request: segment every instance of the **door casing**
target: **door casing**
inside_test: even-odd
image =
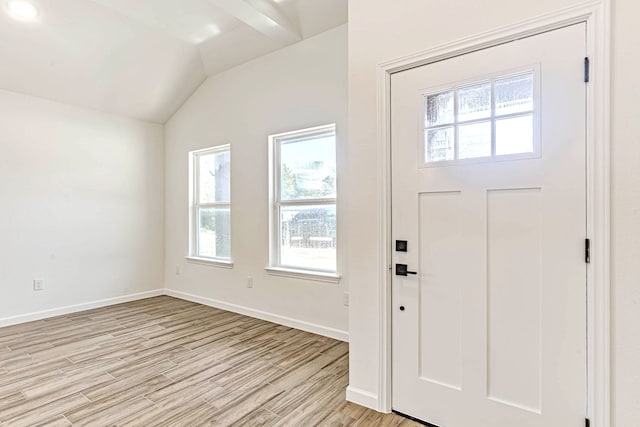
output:
[[[379,289],[380,337],[379,354],[380,366],[377,397],[378,411],[391,412],[391,373],[391,194],[390,83],[392,74],[538,34],[582,22],[587,25],[587,50],[591,65],[589,82],[587,88],[587,235],[591,240],[591,262],[587,267],[588,383],[588,415],[592,426],[610,427],[610,194],[610,48],[610,0],[597,0],[454,42],[378,65],[378,163],[379,253]]]

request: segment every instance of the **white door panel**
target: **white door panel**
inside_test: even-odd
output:
[[[405,264],[418,275],[393,276],[393,409],[442,427],[576,427],[584,425],[586,393],[586,268],[584,262],[584,242],[586,226],[585,111],[585,86],[582,75],[585,52],[585,24],[579,24],[392,75],[391,86],[392,194],[392,239],[409,241],[407,253],[394,251],[394,264]],[[525,83],[503,83],[530,71],[532,100],[524,103]],[[483,111],[487,95],[492,100]],[[516,154],[498,155],[513,149]]]

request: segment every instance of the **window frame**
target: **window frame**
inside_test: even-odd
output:
[[[229,202],[218,202],[200,203],[200,191],[201,187],[200,176],[200,158],[203,156],[228,152],[231,166],[231,148],[230,143],[202,149],[189,152],[190,180],[190,188],[189,239],[189,255],[185,257],[188,261],[201,264],[207,264],[229,268],[233,267],[232,254],[232,245],[231,228],[229,231],[229,242],[230,254],[228,258],[224,257],[212,257],[200,254],[200,238],[199,234],[200,224],[200,210],[210,208],[228,208],[231,222],[231,191],[229,191]],[[231,190],[231,172],[229,178],[229,186]]]
[[[418,96],[418,133],[419,137],[418,152],[418,168],[429,168],[471,163],[487,163],[538,158],[542,157],[542,146],[540,138],[540,110],[541,106],[540,63],[530,65],[477,77],[419,91]],[[495,103],[495,81],[531,73],[533,76],[533,94],[532,111],[497,115]],[[529,152],[508,154],[495,154],[496,140],[496,122],[502,119],[522,117],[532,115],[533,151]],[[487,118],[458,121],[458,90],[482,83],[491,83],[491,114]],[[459,142],[459,126],[464,125],[474,124],[483,122],[491,122],[491,155],[487,156],[467,158],[462,159],[458,158]],[[431,129],[443,128],[448,126],[454,127],[454,159],[435,161],[426,161],[426,130]],[[448,91],[453,92],[454,111],[453,116],[453,122],[445,125],[428,126],[426,119],[425,101],[426,97]]]
[[[272,275],[295,277],[334,283],[338,283],[340,279],[338,272],[338,233],[337,206],[338,196],[337,185],[338,179],[336,171],[336,196],[331,198],[327,197],[323,198],[305,199],[283,200],[281,196],[281,147],[283,142],[295,140],[313,139],[333,135],[336,147],[336,164],[337,162],[337,135],[335,123],[316,127],[277,134],[269,136],[269,223],[269,265],[264,269]],[[336,206],[336,236],[335,240],[336,256],[336,270],[328,270],[283,264],[281,260],[281,249],[282,233],[280,221],[280,208],[294,206]]]

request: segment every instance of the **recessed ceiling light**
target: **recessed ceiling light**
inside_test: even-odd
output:
[[[22,21],[31,21],[35,20],[39,16],[39,12],[36,6],[28,1],[20,0],[11,0],[6,3],[6,5],[9,13],[14,19]]]

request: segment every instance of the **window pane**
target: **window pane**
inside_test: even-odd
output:
[[[481,84],[465,87],[458,90],[458,121],[465,121],[486,118],[490,117],[491,113],[491,83],[483,83]]]
[[[459,126],[459,158],[464,159],[491,156],[491,122],[483,122],[466,125]]]
[[[312,138],[287,141],[282,141],[280,149],[280,191],[282,200],[316,199],[325,198],[336,198],[336,161],[335,134]]]
[[[496,111],[496,115],[501,115],[532,111],[533,109],[533,73],[526,74],[495,80]]]
[[[426,147],[426,157],[425,162],[434,162],[454,159],[454,130],[453,126],[448,128],[444,128],[425,131]]]
[[[500,155],[524,153],[530,153],[534,151],[533,136],[533,117],[531,113],[529,115],[513,118],[496,120],[496,154]]]
[[[425,97],[425,106],[426,118],[425,122],[428,127],[433,126],[453,123],[454,115],[453,91],[430,95]]]
[[[199,166],[199,193],[200,203],[225,203],[230,201],[230,151],[215,153],[198,156]]]
[[[217,258],[230,259],[230,208],[201,208],[199,212],[199,228],[198,230],[199,256]]]
[[[336,205],[321,205],[319,206],[309,206],[281,207],[280,214],[280,265],[287,267],[293,267],[329,271],[336,271]]]

